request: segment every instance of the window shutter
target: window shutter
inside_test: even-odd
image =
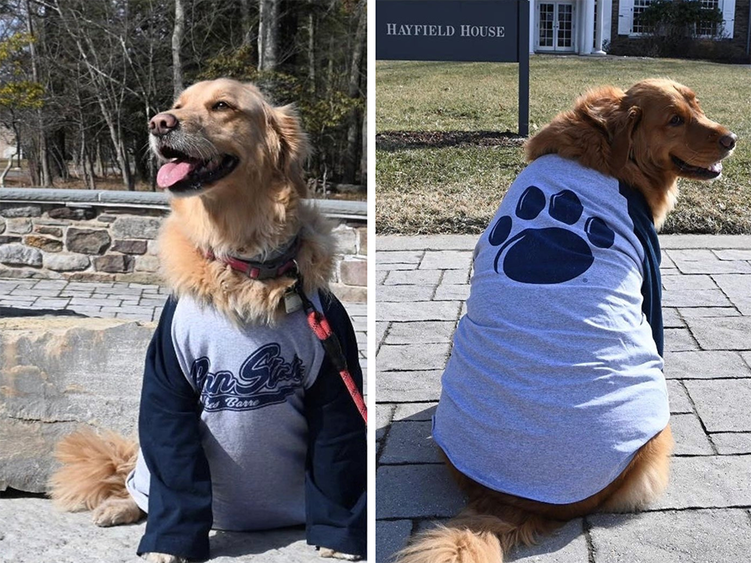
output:
[[[619,0],[618,27],[618,35],[629,35],[632,33],[633,25],[633,0]]]
[[[736,0],[722,0],[723,26],[723,37],[725,38],[732,39],[734,35],[734,29]]]

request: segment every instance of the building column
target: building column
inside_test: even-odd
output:
[[[595,36],[595,48],[592,54],[601,56],[606,54],[603,50],[604,17],[605,8],[604,4],[605,4],[604,0],[598,0]]]
[[[583,41],[583,45],[580,49],[580,54],[585,55],[589,55],[593,52],[594,32],[594,12],[595,0],[585,0],[584,5],[584,29],[580,36]]]

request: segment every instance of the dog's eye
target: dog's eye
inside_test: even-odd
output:
[[[221,110],[230,109],[230,105],[223,101],[218,101],[212,106],[212,110]]]
[[[677,126],[681,125],[685,122],[684,121],[682,117],[678,115],[674,115],[669,121],[669,125],[673,126]]]

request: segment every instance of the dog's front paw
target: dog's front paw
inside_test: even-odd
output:
[[[319,555],[323,558],[330,558],[351,561],[360,561],[361,557],[357,555],[346,554],[342,553],[326,548],[320,548]]]
[[[144,553],[141,557],[147,561],[151,563],[187,563],[187,559],[178,556],[167,554],[150,552],[148,553]]]
[[[138,521],[143,517],[143,513],[137,505],[131,498],[125,499],[110,499],[105,501],[94,509],[93,514],[93,521],[97,526],[106,527],[133,523]]]

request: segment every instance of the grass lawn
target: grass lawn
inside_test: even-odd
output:
[[[378,135],[376,148],[377,229],[380,234],[480,233],[487,225],[509,185],[524,166],[521,140],[508,133],[517,133],[517,68],[516,64],[403,62],[381,61],[376,64],[376,122]],[[735,154],[724,162],[724,176],[711,183],[678,180],[682,190],[678,205],[662,232],[697,233],[751,233],[751,68],[696,61],[630,58],[593,58],[534,55],[530,64],[530,130],[532,135],[560,111],[571,107],[575,98],[592,86],[611,84],[625,89],[634,83],[648,77],[669,77],[694,89],[708,117],[728,127],[740,137]]]

